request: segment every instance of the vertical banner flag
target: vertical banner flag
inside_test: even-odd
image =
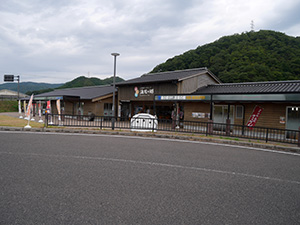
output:
[[[42,123],[43,122],[42,118],[42,114],[41,110],[42,112],[41,101],[39,101],[38,106],[39,122],[38,120],[38,122]]]
[[[21,113],[21,100],[19,100],[18,103],[18,109],[20,115]]]
[[[253,111],[253,112],[248,121],[247,124],[248,127],[253,128],[257,122],[263,110],[264,109],[258,106],[256,106]]]
[[[33,98],[33,94],[32,93],[30,100],[28,104],[26,116],[28,119],[29,121],[30,117],[30,113],[32,105]]]
[[[46,110],[47,108],[47,113],[50,114],[51,112],[51,105],[50,101],[51,100],[47,101],[47,105]]]
[[[26,108],[27,110],[26,105],[26,101],[24,99],[23,103],[24,113],[24,117],[26,117],[26,110],[27,112]]]
[[[41,101],[39,101],[38,106],[38,111],[39,117],[41,120]]]
[[[58,117],[59,121],[61,120],[61,115],[60,117],[61,113],[61,108],[60,104],[60,100],[59,98],[56,102],[57,110],[59,115],[59,119]]]
[[[20,99],[18,102],[18,104],[19,118],[23,118],[22,114],[21,101]]]
[[[51,100],[50,100],[48,101],[47,102],[47,114],[51,114]],[[52,117],[53,116],[49,115],[50,117],[50,122],[47,124],[53,124]]]

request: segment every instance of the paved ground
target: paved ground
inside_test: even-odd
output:
[[[243,148],[193,142],[120,136],[101,135],[32,133],[0,131],[0,224],[300,224],[300,156],[296,154],[269,152]]]

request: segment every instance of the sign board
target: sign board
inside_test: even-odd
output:
[[[210,96],[204,95],[157,95],[156,97],[155,95],[155,100],[160,101],[169,101],[173,100],[188,101],[210,100]]]
[[[258,106],[256,106],[253,111],[253,112],[248,121],[247,126],[250,127],[254,127],[258,120],[263,110],[264,109]]]
[[[196,112],[192,112],[192,117],[195,118],[205,118],[205,113]]]
[[[4,75],[4,81],[7,82],[13,82],[14,80],[14,75]]]
[[[199,119],[204,118],[210,118],[210,113],[195,112],[192,112],[192,117],[195,118],[201,118]]]
[[[134,90],[134,95],[137,99],[138,96],[149,96],[154,94],[154,88],[150,87],[139,87],[141,88],[135,87]]]

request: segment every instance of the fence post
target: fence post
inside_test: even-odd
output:
[[[298,147],[300,147],[300,126],[298,129]]]
[[[268,142],[268,138],[269,128],[267,128],[266,135],[266,144]]]
[[[100,128],[102,131],[102,124],[104,117],[100,117]]]
[[[230,136],[230,121],[231,123],[230,119],[226,119],[226,126],[225,131],[227,136]]]
[[[48,127],[48,113],[46,113],[45,116],[45,120],[44,127]]]
[[[152,132],[154,132],[154,127],[155,119],[152,119],[152,124],[153,122],[152,128]]]
[[[209,135],[213,133],[213,121],[212,120],[208,120],[207,127],[207,135]]]
[[[112,130],[114,130],[115,126],[115,117],[112,117],[111,123],[112,127]]]

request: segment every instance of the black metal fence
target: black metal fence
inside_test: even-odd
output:
[[[130,120],[123,118],[116,118],[104,116],[84,115],[69,115],[47,114],[46,117],[46,126],[82,127],[95,127],[101,129],[105,128],[116,129],[131,129],[132,131],[136,131],[140,130],[152,132],[161,131],[191,133],[204,134],[207,136],[213,135],[222,136],[226,136],[236,138],[241,138],[261,140],[268,142],[268,141],[296,144],[300,147],[299,130],[292,130],[261,127],[251,127],[240,125],[206,122],[184,121],[178,121],[162,119],[155,119],[139,117],[140,118],[133,118]]]

